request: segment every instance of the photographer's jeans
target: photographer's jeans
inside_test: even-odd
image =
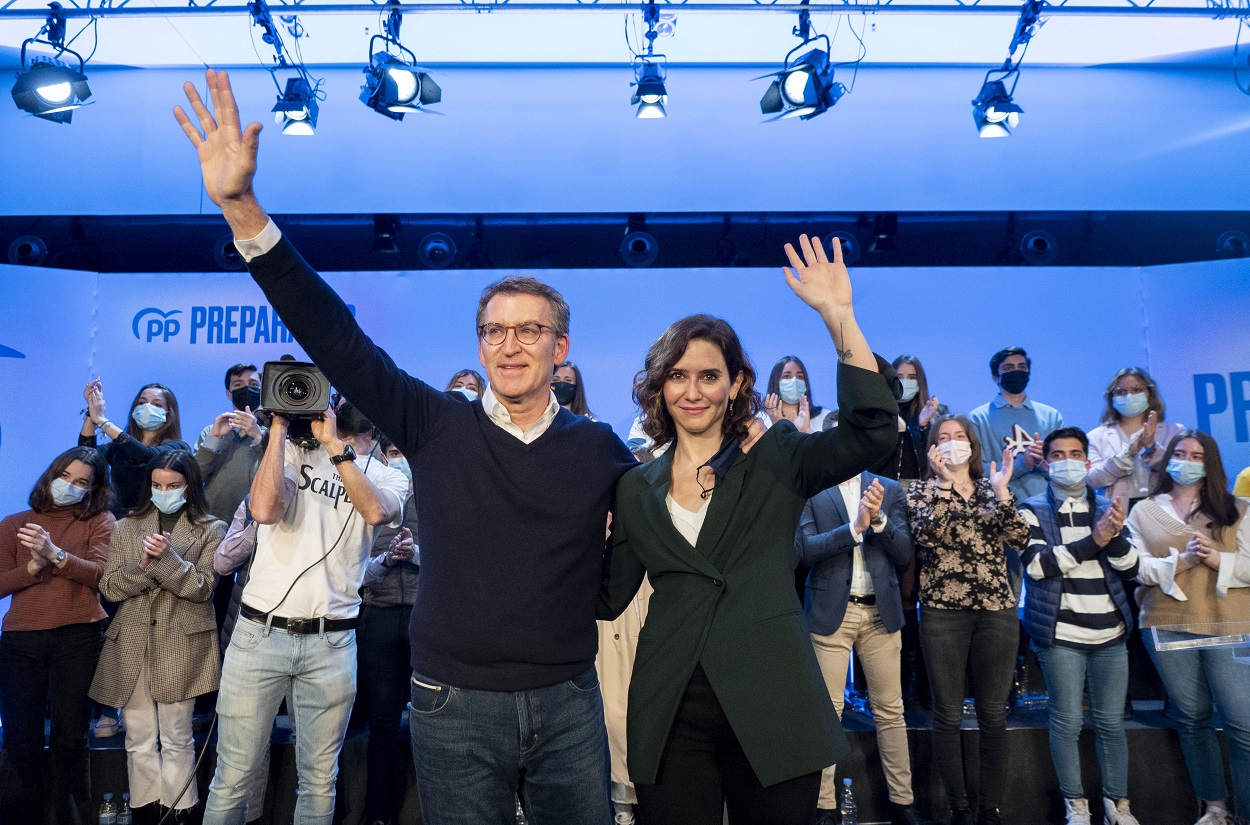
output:
[[[309,634],[292,634],[240,617],[225,656],[217,708],[218,718],[217,766],[210,788],[203,822],[207,825],[244,825],[253,776],[270,741],[275,714],[290,685],[294,706],[295,748],[298,777],[298,795],[294,818],[295,825],[330,825],[333,817],[338,760],[356,691],[357,654],[354,630]]]
[[[517,692],[478,691],[453,687],[416,673],[412,676],[410,722],[412,747],[423,822],[427,825],[514,825],[517,788],[531,825],[610,825],[608,745],[597,675],[593,666],[575,678],[549,687]]]

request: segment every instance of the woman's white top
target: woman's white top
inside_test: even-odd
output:
[[[685,509],[676,503],[672,496],[668,495],[666,499],[667,508],[674,526],[692,547],[696,546],[709,507],[711,496],[707,497],[698,511],[693,512]]]

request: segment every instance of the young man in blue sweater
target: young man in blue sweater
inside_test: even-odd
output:
[[[518,792],[534,822],[606,825],[610,820],[606,732],[594,663],[597,644],[595,609],[602,573],[605,525],[617,480],[635,461],[610,427],[560,409],[550,388],[555,365],[566,360],[569,348],[569,307],[555,290],[533,278],[506,278],[483,291],[476,319],[480,357],[490,385],[479,401],[437,390],[404,372],[364,334],[341,299],[309,268],[260,207],[252,190],[260,125],[242,127],[226,75],[209,69],[206,76],[214,110],[211,114],[189,82],[186,89],[200,128],[178,107],[175,114],[198,152],[207,194],[221,208],[253,276],[296,340],[332,381],[408,457],[415,487],[422,566],[410,628],[412,742],[423,820],[432,825],[505,825],[513,820]]]
[[[1097,740],[1105,825],[1139,825],[1130,810],[1128,796],[1128,748],[1122,720],[1129,673],[1126,641],[1133,628],[1133,610],[1122,582],[1134,578],[1139,566],[1137,549],[1123,527],[1127,513],[1123,502],[1098,497],[1084,479],[1089,468],[1087,436],[1078,428],[1069,427],[1051,432],[1043,442],[1043,467],[1049,474],[1049,488],[1021,504],[1022,513],[1030,529],[1030,540],[1022,555],[1028,592],[1023,621],[1046,678],[1050,719],[1050,750],[1064,800],[1067,825],[1092,825],[1093,815],[1082,788],[1078,740],[1082,724],[1082,698],[1087,685]]]

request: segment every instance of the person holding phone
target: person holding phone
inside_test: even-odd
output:
[[[225,393],[232,405],[231,409],[218,415],[211,424],[204,427],[196,442],[194,455],[203,477],[208,511],[213,517],[229,523],[238,507],[248,492],[263,451],[261,444],[265,429],[259,423],[255,414],[260,404],[260,372],[254,364],[240,363],[230,367],[225,374]]]

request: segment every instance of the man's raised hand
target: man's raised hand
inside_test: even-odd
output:
[[[213,107],[211,113],[192,82],[184,83],[184,90],[198,122],[198,127],[181,106],[174,107],[174,115],[196,150],[200,161],[205,189],[210,199],[220,207],[238,238],[253,238],[263,230],[268,220],[257,204],[251,187],[256,170],[261,124],[254,122],[242,129],[237,107],[226,71],[206,70],[206,87]]]

